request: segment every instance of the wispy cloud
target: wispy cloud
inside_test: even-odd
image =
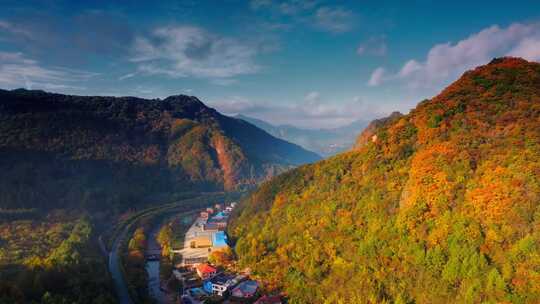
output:
[[[271,12],[273,17],[280,16],[282,22],[272,23],[280,25],[274,29],[288,29],[293,25],[299,25],[308,26],[315,29],[333,33],[341,33],[346,32],[352,29],[354,15],[352,11],[343,7],[328,5],[323,5],[323,1],[311,0],[252,0],[249,5],[253,10],[258,11],[266,10]]]
[[[357,49],[357,54],[362,56],[363,55],[379,56],[383,56],[387,54],[388,48],[386,42],[386,36],[373,36],[368,39],[360,44]]]
[[[348,31],[352,28],[353,15],[351,11],[345,9],[340,7],[329,7],[325,6],[317,9],[315,16],[316,23],[318,27],[327,31],[337,33],[342,33]]]
[[[385,69],[381,67],[379,67],[375,69],[371,75],[369,80],[368,83],[369,86],[377,86],[381,84],[384,80],[385,74]]]
[[[86,61],[91,56],[96,55],[110,57],[125,55],[134,38],[134,32],[123,15],[101,10],[86,10],[74,15],[68,15],[62,21],[46,12],[30,12],[22,16],[14,16],[0,20],[0,39],[7,41],[21,50],[35,54],[47,54],[48,58],[55,57],[59,63],[74,60],[78,63]],[[66,28],[66,23],[71,25]]]
[[[118,80],[120,81],[135,77],[138,74],[136,73],[129,73],[125,74],[119,77]]]
[[[33,35],[31,31],[25,29],[15,25],[10,22],[6,21],[0,20],[0,33],[2,33],[5,35],[9,35],[22,36],[26,38],[33,38]]]
[[[46,67],[42,66],[36,61],[25,57],[22,53],[0,52],[0,86],[8,88],[18,88],[22,86],[28,89],[36,88],[53,90],[58,89],[70,89],[81,90],[85,88],[79,85],[82,82],[98,75],[99,74],[56,67]]]
[[[162,74],[173,78],[186,77],[193,77],[225,80],[236,76],[257,73],[260,69],[259,65],[255,63],[255,57],[258,52],[257,46],[248,45],[239,40],[210,33],[202,28],[191,26],[179,26],[175,27],[162,27],[155,30],[148,36],[141,36],[136,38],[134,46],[134,54],[131,60],[137,64],[139,72],[147,74]]]
[[[514,23],[505,28],[494,25],[483,30],[455,43],[448,42],[435,45],[428,52],[425,59],[421,61],[411,59],[405,62],[399,71],[383,76],[382,67],[376,69],[368,83],[370,85],[379,85],[386,81],[400,81],[413,88],[422,88],[439,87],[456,78],[465,71],[479,65],[489,62],[492,58],[508,55],[522,57],[529,60],[540,61],[540,23]]]

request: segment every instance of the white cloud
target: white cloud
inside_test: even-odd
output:
[[[398,75],[400,76],[398,77],[406,77],[422,69],[422,65],[415,60],[410,60],[404,64]]]
[[[513,56],[522,57],[529,60],[536,61],[540,61],[540,35],[537,34],[537,36],[523,39],[516,47],[509,52],[509,55]]]
[[[164,27],[156,29],[148,37],[137,37],[134,46],[134,55],[131,60],[138,64],[138,72],[149,74],[162,74],[173,78],[186,77],[191,77],[215,79],[226,79],[241,75],[257,73],[261,68],[254,62],[258,51],[257,46],[251,46],[232,38],[224,37],[210,33],[201,28],[192,26],[179,26],[177,27]]]
[[[381,67],[377,67],[373,72],[368,82],[368,85],[371,86],[377,86],[381,84],[384,80],[385,74],[385,69]]]
[[[405,82],[409,87],[418,88],[422,87],[427,88],[439,87],[455,79],[465,71],[479,65],[485,64],[495,57],[510,55],[524,58],[528,60],[540,60],[540,23],[514,23],[505,28],[494,25],[483,30],[455,43],[448,42],[435,45],[429,50],[424,61],[408,60],[397,73],[377,78],[374,71],[373,85],[379,84],[383,81],[397,80]]]
[[[338,33],[346,32],[352,28],[352,12],[339,7],[325,7],[327,6],[318,8],[315,14],[315,20],[318,27],[327,31]]]
[[[56,67],[52,68],[43,67],[36,61],[25,57],[22,53],[0,52],[0,86],[11,88],[17,88],[24,87],[28,89],[48,89],[52,90],[63,89],[85,89],[78,84],[99,74]],[[72,84],[77,82],[77,86]]]

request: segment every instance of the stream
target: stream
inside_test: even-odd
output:
[[[160,285],[160,260],[154,261],[145,261],[146,266],[145,267],[148,274],[148,289],[150,296],[156,300],[160,304],[172,304],[173,302],[168,295],[168,294],[161,290]],[[161,225],[156,225],[149,235],[148,244],[146,254],[157,254],[161,252],[161,248],[159,244],[156,239],[158,233]]]

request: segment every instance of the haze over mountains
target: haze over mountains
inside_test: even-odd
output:
[[[351,123],[341,127],[328,129],[306,129],[297,127],[290,125],[275,125],[259,119],[239,114],[233,117],[244,120],[266,131],[276,137],[299,145],[308,150],[313,151],[323,156],[328,157],[347,150],[351,148],[354,144],[357,134],[363,130],[368,125],[369,121],[363,120],[357,120]]]
[[[4,173],[0,183],[0,208],[53,208],[76,207],[99,208],[104,206],[129,207],[154,194],[225,190],[230,191],[253,186],[261,181],[295,166],[320,159],[318,155],[275,137],[244,121],[226,116],[206,106],[195,97],[181,95],[171,96],[163,100],[126,97],[74,96],[19,89],[11,91],[0,90],[0,170]]]
[[[228,231],[235,240],[240,267],[248,267],[271,287],[284,291],[294,303],[539,303],[540,294],[540,64],[517,58],[500,58],[468,72],[434,98],[422,101],[407,115],[396,114],[372,124],[361,134],[354,149],[332,158],[287,172],[264,184],[240,205],[241,211],[236,214]]]

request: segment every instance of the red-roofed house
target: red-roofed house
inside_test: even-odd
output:
[[[200,264],[196,266],[196,271],[200,278],[204,280],[213,276],[216,275],[217,270],[213,267],[205,263],[204,264]]]

